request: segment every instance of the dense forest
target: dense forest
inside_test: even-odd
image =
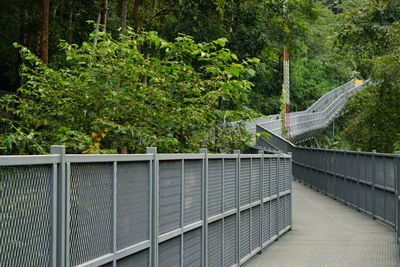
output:
[[[285,12],[283,0],[89,0],[58,1],[4,0],[0,12],[0,20],[3,26],[0,30],[0,92],[6,95],[1,99],[0,154],[31,153],[46,153],[51,144],[66,144],[71,152],[99,153],[108,152],[142,152],[146,146],[157,146],[162,151],[195,151],[204,145],[215,151],[224,151],[227,147],[244,148],[251,138],[240,124],[235,127],[223,127],[226,123],[258,116],[279,113],[282,89],[283,45],[288,44],[291,57],[291,88],[292,110],[303,110],[324,93],[353,78],[372,79],[374,85],[355,97],[347,109],[346,116],[334,143],[342,148],[392,152],[397,149],[400,139],[400,113],[397,106],[400,102],[399,78],[400,4],[397,0],[291,0]],[[328,135],[322,145],[331,146]]]

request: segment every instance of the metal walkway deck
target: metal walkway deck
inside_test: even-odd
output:
[[[248,267],[257,266],[280,267],[292,266],[299,267],[307,267],[316,266],[320,267],[331,266],[347,266],[351,267],[360,266],[400,266],[396,237],[392,229],[340,203],[297,182],[293,182],[293,229],[265,250],[262,255],[256,256],[244,266]]]

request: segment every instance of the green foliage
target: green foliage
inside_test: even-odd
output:
[[[398,107],[400,100],[400,87],[398,81],[400,74],[400,3],[396,0],[386,0],[374,1],[370,0],[366,5],[357,7],[349,13],[345,15],[348,21],[341,30],[340,43],[344,49],[354,53],[360,71],[364,76],[372,79],[373,85],[362,92],[351,101],[348,106],[349,121],[344,134],[353,148],[357,147],[367,151],[375,150],[390,153],[399,148],[400,139],[399,135],[400,129],[400,111]],[[357,16],[351,15],[357,12]]]
[[[224,151],[233,148],[245,148],[251,138],[242,125],[227,128],[227,123],[251,118],[256,115],[247,106],[248,102],[247,95],[253,85],[244,78],[254,76],[254,71],[249,67],[258,60],[239,61],[225,46],[227,40],[223,38],[207,43],[196,43],[191,37],[184,35],[177,37],[173,43],[160,38],[155,32],[143,32],[137,35],[130,28],[125,35],[116,40],[107,33],[99,32],[91,34],[91,39],[96,38],[100,41],[96,47],[90,42],[85,42],[81,45],[72,44],[62,41],[59,47],[64,51],[66,64],[60,68],[52,68],[45,65],[25,47],[17,45],[25,62],[21,69],[21,74],[26,82],[19,88],[15,97],[1,98],[1,108],[9,116],[3,119],[4,123],[0,137],[4,139],[16,133],[15,129],[27,136],[33,136],[41,150],[35,150],[20,144],[18,152],[31,153],[41,153],[48,150],[51,144],[66,144],[70,153],[107,153],[127,150],[132,153],[144,152],[146,146],[156,146],[162,152],[194,152],[203,147],[208,147],[213,151]],[[15,152],[7,146],[0,153],[10,153]]]

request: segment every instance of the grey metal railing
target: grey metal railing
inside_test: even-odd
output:
[[[242,264],[291,228],[291,156],[282,154],[209,154],[205,149],[198,154],[157,154],[156,148],[148,148],[147,154],[133,155],[75,155],[65,154],[65,146],[52,146],[52,155],[42,156],[0,156],[1,226],[0,266],[8,266],[122,266],[230,266]]]
[[[257,142],[257,147],[285,153],[292,152],[293,172],[293,177],[314,188],[360,211],[370,215],[374,218],[382,221],[396,229],[399,242],[400,239],[400,154],[388,154],[372,152],[350,151],[342,151],[326,149],[310,148],[300,147],[275,134],[260,126],[257,126],[257,132],[266,132],[270,134],[270,139],[260,138]]]
[[[309,139],[322,129],[326,128],[340,113],[347,102],[350,96],[356,92],[361,90],[369,84],[369,80],[357,85],[354,79],[353,80],[329,92],[323,96],[305,111],[289,113],[290,129],[290,137],[289,139],[295,142]],[[247,127],[251,132],[255,132],[257,125],[261,126],[276,135],[281,136],[282,122],[280,114],[274,114],[267,117],[259,118],[253,123],[251,122],[247,123]]]

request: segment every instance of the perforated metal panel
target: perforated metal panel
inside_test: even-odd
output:
[[[201,210],[202,202],[202,160],[185,160],[184,177],[184,223],[185,225],[201,220],[201,216],[202,208]]]
[[[181,189],[182,165],[181,161],[160,161],[159,166],[160,171],[159,176],[159,230],[160,234],[165,233],[180,227],[181,215]]]
[[[277,218],[277,200],[275,199],[270,202],[271,204],[270,208],[271,208],[271,226],[270,224],[271,228],[271,237],[278,234],[277,231],[277,226],[276,222]]]
[[[149,210],[150,206],[149,195],[149,186],[150,182],[149,173],[149,162],[128,162],[126,163],[118,163],[117,168],[117,249],[119,250],[145,240],[149,240]]]
[[[236,234],[235,236],[236,230],[236,215],[232,215],[230,216],[225,218],[224,221],[224,240],[223,238],[224,246],[224,266],[232,266],[236,261],[235,256],[236,258]]]
[[[149,250],[147,249],[145,250],[143,250],[134,254],[121,259],[116,262],[117,267],[144,267],[149,266]]]
[[[191,267],[195,267],[202,266],[202,261],[201,263],[202,255],[202,232],[201,227],[197,229],[193,230],[184,234],[183,241],[183,266]]]
[[[240,203],[241,205],[250,203],[251,181],[250,179],[251,167],[250,159],[242,159],[240,165]]]
[[[285,207],[286,197],[284,196],[279,198],[279,229],[280,231],[284,229],[285,229],[285,222],[286,224],[285,217]]]
[[[112,205],[113,167],[112,163],[92,163],[88,164],[71,164],[71,181],[70,220],[70,259],[71,265],[77,265],[101,256],[108,253],[112,252]]]
[[[1,241],[0,242],[0,265],[5,267],[22,266],[50,266],[52,257],[51,249],[52,245],[51,235],[52,229],[52,213],[51,209],[52,203],[51,191],[52,183],[51,166],[20,166],[16,167],[0,167],[0,190],[1,194],[0,207],[1,211],[0,230]]]
[[[390,188],[395,188],[395,158],[385,158],[385,186],[389,187]]]
[[[250,253],[250,210],[246,210],[241,212],[240,219],[240,258],[244,257]]]
[[[270,181],[271,195],[277,194],[277,159],[273,158],[272,160],[271,158],[271,169],[270,174],[271,172]]]
[[[268,158],[265,158],[264,161],[264,172],[263,177],[263,197],[269,197],[270,195],[270,161],[272,161]]]
[[[181,244],[180,237],[176,237],[176,238],[171,239],[160,244],[159,247],[159,265],[160,267],[164,266],[173,267],[180,267],[181,253]]]
[[[285,202],[285,226],[288,226],[292,224],[292,220],[291,215],[292,217],[291,210],[292,212],[291,205],[291,195],[286,195]]]
[[[280,159],[279,162],[279,170],[278,177],[279,185],[279,189],[281,192],[286,190],[286,160],[284,159]]]
[[[226,211],[235,208],[236,194],[236,160],[225,159],[224,162],[224,210]]]
[[[260,206],[257,206],[252,208],[251,217],[251,250],[253,250],[259,247],[260,247],[260,218]]]
[[[271,238],[270,230],[270,202],[266,202],[265,204],[264,202],[263,210],[262,222],[263,244]]]
[[[260,200],[260,189],[261,169],[261,160],[259,159],[253,159],[252,161],[252,165],[251,184],[251,202],[253,202],[259,200]]]
[[[222,232],[222,220],[219,220],[208,225],[208,264],[210,267],[214,266],[217,267],[222,265],[222,256],[223,258],[222,243],[223,239]]]
[[[384,171],[385,165],[384,158],[379,157],[375,157],[375,182],[376,184],[384,186],[384,181],[385,169]]]
[[[291,188],[292,177],[291,170],[291,159],[286,159],[285,168],[285,184],[286,182],[285,190],[290,190]]]
[[[222,179],[222,160],[209,160],[208,165],[208,201],[209,201],[208,206],[208,215],[210,216],[222,213],[222,184],[223,180]]]
[[[396,223],[396,211],[395,202],[395,198],[392,193],[385,192],[385,201],[384,199],[385,205],[385,219],[389,221],[389,222]]]

